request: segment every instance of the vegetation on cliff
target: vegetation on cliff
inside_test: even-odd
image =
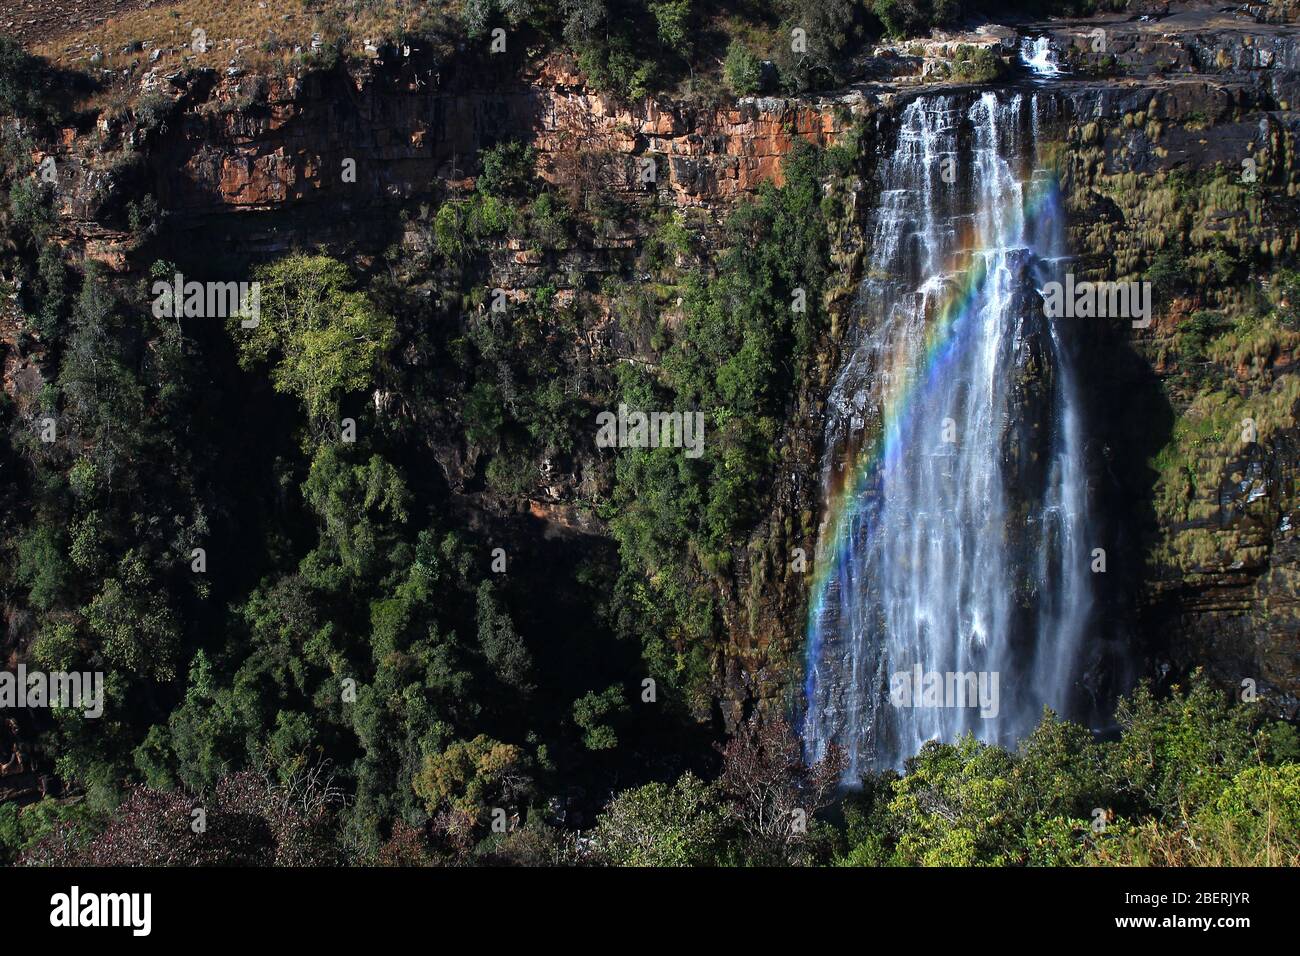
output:
[[[150,305],[151,285],[197,265],[155,260],[142,282],[37,258],[18,314],[30,360],[45,384],[6,406],[7,593],[22,602],[28,661],[41,667],[106,671],[108,708],[99,721],[61,710],[39,729],[42,749],[77,798],[58,809],[6,810],[10,851],[65,817],[64,850],[107,825],[89,847],[127,842],[159,808],[193,799],[222,821],[227,790],[267,805],[329,777],[319,810],[330,853],[375,860],[412,826],[463,849],[491,835],[500,814],[569,824],[592,819],[612,781],[711,771],[707,750],[690,746],[716,674],[718,575],[755,521],[773,466],[772,444],[823,323],[830,216],[821,181],[849,171],[850,150],[800,151],[788,160],[783,187],[768,186],[733,215],[722,252],[703,258],[674,214],[661,214],[635,267],[653,270],[656,303],[682,303],[648,328],[650,364],[578,366],[568,342],[590,319],[592,295],[630,302],[646,290],[627,273],[563,302],[550,287],[509,302],[485,285],[491,251],[519,244],[545,257],[600,236],[609,196],[561,196],[534,177],[532,150],[506,142],[484,152],[474,190],[408,219],[415,256],[396,248],[366,275],[321,252],[292,253],[258,266],[261,320],[231,313],[224,328]],[[694,460],[671,448],[606,453],[586,504],[607,518],[618,549],[530,554],[504,526],[474,527],[429,470],[428,428],[474,457],[477,487],[503,501],[528,499],[548,466],[590,458],[594,409],[619,405],[708,411],[708,452]],[[9,246],[43,249],[51,208],[16,148],[11,151]],[[534,597],[545,587],[558,591],[555,608],[539,608]],[[266,828],[298,832],[300,822],[274,820]],[[45,420],[55,422],[54,441],[41,440]]]
[[[839,768],[835,755],[810,769],[800,762],[797,741],[780,718],[748,722],[721,752],[721,771],[711,783],[688,771],[670,783],[652,782],[615,793],[586,834],[554,828],[538,810],[496,832],[472,824],[499,787],[517,783],[518,751],[482,737],[427,760],[416,785],[435,808],[448,807],[420,829],[398,820],[389,839],[358,859],[390,864],[466,863],[666,866],[831,864],[841,866],[1300,865],[1300,741],[1291,725],[1263,720],[1257,708],[1225,699],[1200,677],[1162,701],[1142,687],[1120,709],[1121,736],[1099,743],[1086,728],[1046,713],[1036,732],[1013,751],[964,739],[926,745],[902,772],[868,777],[829,817],[817,813],[830,803]],[[205,798],[137,785],[113,812],[93,817],[79,804],[0,805],[0,852],[20,854],[26,863],[111,865],[316,864],[358,862],[356,845],[346,838],[344,794],[326,774],[300,774],[281,780],[246,772],[219,780]],[[187,824],[199,807],[206,813],[208,832],[198,836]]]
[[[152,281],[207,267],[148,194],[108,213],[136,233],[116,273],[53,238],[62,208],[32,160],[52,121],[135,112],[131,151],[113,175],[142,175],[145,153],[177,119],[167,99],[98,104],[65,96],[73,80],[0,43],[0,108],[21,122],[7,122],[0,162],[4,322],[9,377],[0,403],[0,582],[8,617],[7,647],[31,665],[107,675],[105,716],[54,711],[23,727],[65,793],[21,807],[0,803],[0,857],[5,863],[231,864],[376,863],[947,864],[1300,863],[1300,757],[1294,731],[1202,683],[1162,698],[1140,689],[1119,711],[1123,733],[1113,742],[1050,716],[1015,753],[968,740],[928,745],[903,772],[865,779],[861,792],[836,800],[837,757],[805,766],[791,730],[772,706],[725,735],[717,701],[749,538],[769,517],[791,417],[832,324],[833,239],[865,151],[852,134],[832,149],[802,147],[716,230],[717,246],[654,191],[629,197],[595,179],[547,185],[529,144],[505,140],[481,151],[472,185],[434,184],[395,218],[401,238],[372,254],[303,247],[258,263],[262,323],[160,317],[149,301]],[[1186,403],[1153,460],[1154,561],[1187,574],[1262,556],[1250,522],[1212,529],[1226,458],[1251,482],[1259,445],[1294,431],[1294,275],[1274,276],[1272,301],[1243,290],[1288,250],[1279,235],[1255,255],[1268,196],[1221,175],[1155,183],[1108,177],[1101,125],[1073,130],[1076,172],[1142,230],[1089,219],[1084,250],[1146,273],[1174,298],[1207,282],[1232,291],[1206,302],[1162,341]],[[716,11],[688,1],[502,3],[491,0],[388,19],[371,4],[377,37],[487,40],[494,22],[565,47],[601,89],[631,96],[727,83],[736,94],[833,87],[852,73],[852,59],[882,33],[910,36],[974,9],[955,2],[737,4]],[[618,406],[704,414],[709,439],[698,459],[676,449],[592,447],[594,414]],[[333,7],[307,19],[324,37],[318,49],[270,36],[265,55],[327,69],[369,37]],[[953,77],[983,83],[1001,73],[988,51],[964,49]],[[521,262],[540,274],[508,292],[494,283]],[[1210,211],[1223,204],[1247,211],[1220,229]],[[527,523],[548,505],[564,518],[539,531]],[[790,49],[789,31],[808,30],[808,49]],[[607,248],[603,273],[579,256]],[[1156,119],[1133,115],[1123,129],[1150,130]],[[190,828],[195,809],[205,813],[206,835]]]

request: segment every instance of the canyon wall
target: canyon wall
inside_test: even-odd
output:
[[[560,192],[609,191],[628,213],[591,231],[591,240],[563,251],[501,246],[492,253],[492,285],[515,297],[550,281],[563,297],[591,277],[624,273],[651,231],[653,213],[676,209],[710,251],[729,210],[767,181],[781,182],[781,161],[799,140],[828,145],[862,128],[858,176],[824,186],[844,212],[833,238],[833,278],[825,301],[832,319],[813,370],[790,408],[766,514],[718,585],[727,631],[714,656],[714,697],[729,725],[753,702],[790,704],[799,686],[808,579],[791,565],[795,547],[814,553],[818,521],[818,465],[824,404],[861,272],[864,238],[876,200],[875,162],[901,105],[925,86],[926,61],[944,50],[880,53],[872,72],[889,74],[825,96],[749,98],[714,106],[651,99],[626,104],[590,89],[563,57],[539,58],[508,84],[482,82],[471,70],[386,49],[367,67],[301,74],[146,73],[130,109],[64,131],[35,158],[53,157],[57,166],[58,242],[122,275],[140,275],[155,254],[201,271],[203,262],[248,265],[293,248],[323,247],[367,269],[388,249],[417,250],[430,206],[471,188],[477,151],[500,141],[523,140],[537,148],[539,173]],[[1093,278],[1141,280],[1171,261],[1183,271],[1162,288],[1150,329],[1109,326],[1090,332],[1084,387],[1102,431],[1092,481],[1109,507],[1107,610],[1117,640],[1130,645],[1139,670],[1163,676],[1203,664],[1227,685],[1251,678],[1275,710],[1294,713],[1300,693],[1300,582],[1296,477],[1300,461],[1294,332],[1270,327],[1208,354],[1187,336],[1187,323],[1207,309],[1229,320],[1260,306],[1241,291],[1252,274],[1267,278],[1300,251],[1295,152],[1300,46],[1288,29],[1241,22],[1229,31],[1204,22],[1165,26],[1102,21],[1045,25],[1075,72],[1049,89],[1018,72],[1007,80],[1052,100],[1039,132],[1043,149],[1056,149],[1079,271]],[[448,486],[471,511],[526,510],[539,534],[602,537],[601,525],[582,505],[586,464],[547,479],[521,505],[473,489],[467,457],[432,423],[429,444]],[[654,358],[623,324],[617,303],[594,293],[601,313],[581,330],[580,348],[605,361]],[[4,352],[5,386],[21,410],[44,383],[40,348],[20,348],[10,315]],[[128,202],[146,193],[166,211],[162,241],[146,248],[127,225]],[[996,47],[1014,63],[1016,35],[986,32],[966,39]],[[1086,45],[1097,26],[1108,31],[1105,51]],[[1250,442],[1238,440],[1246,417],[1255,420]],[[654,181],[645,182],[643,158],[653,161]]]

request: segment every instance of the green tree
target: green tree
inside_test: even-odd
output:
[[[380,359],[396,337],[394,319],[379,312],[364,292],[354,290],[346,265],[324,255],[292,254],[256,271],[261,285],[259,325],[251,329],[241,328],[241,318],[232,316],[229,326],[239,350],[241,367],[248,369],[267,362],[272,364],[271,379],[276,390],[300,398],[317,427],[335,420],[340,395],[371,388]]]
[[[594,836],[599,852],[613,864],[622,866],[675,867],[708,865],[716,859],[723,830],[723,816],[710,787],[688,771],[670,785],[655,783],[624,791],[613,798],[599,817]]]
[[[956,22],[963,14],[963,0],[871,0],[870,7],[873,14],[879,19],[885,30],[891,37],[902,38],[927,35],[933,26],[947,26]]]
[[[749,95],[759,91],[762,73],[761,62],[741,40],[732,40],[728,47],[724,64],[724,72],[727,84],[735,95]]]
[[[424,800],[429,814],[447,807],[477,823],[493,807],[505,808],[513,805],[527,790],[529,783],[524,767],[524,756],[521,749],[481,734],[469,741],[456,741],[439,754],[426,755],[422,767],[413,782],[414,792]]]
[[[173,609],[169,606],[167,589],[159,586],[140,553],[131,548],[118,563],[115,574],[105,579],[101,588],[84,611],[90,630],[103,640],[103,654],[112,663],[130,672],[166,681],[174,677],[180,640],[180,628]]]
[[[534,148],[519,142],[504,142],[483,150],[480,155],[481,172],[475,184],[476,190],[486,195],[502,198],[518,198],[530,195],[534,186],[534,170],[536,155]]]
[[[363,577],[388,554],[398,527],[408,520],[409,491],[397,469],[378,455],[372,455],[363,465],[349,462],[350,454],[337,445],[325,444],[318,449],[303,487],[303,497],[322,522],[321,546],[316,563],[328,556],[336,556],[344,571],[356,577]]]
[[[1218,795],[1230,779],[1257,760],[1258,742],[1253,729],[1255,715],[1250,709],[1233,703],[1197,670],[1186,689],[1175,686],[1167,698],[1159,701],[1145,683],[1117,706],[1117,719],[1124,730],[1119,740],[1107,749],[1105,772],[1107,783],[1129,810],[1174,816],[1195,810]]]
[[[691,0],[663,0],[663,2],[650,2],[649,8],[655,20],[659,43],[683,55],[688,52],[690,23],[692,14]]]
[[[590,691],[573,703],[573,719],[583,733],[583,743],[589,751],[610,750],[618,745],[616,730],[606,721],[628,710],[623,688],[615,683],[602,692]]]
[[[1014,860],[1014,817],[1011,806],[1013,761],[1010,754],[998,747],[984,745],[968,734],[953,744],[928,741],[917,756],[908,761],[906,774],[893,785],[894,794],[889,807],[899,832],[893,861],[903,865],[949,866],[1003,865]]]
[[[19,41],[7,36],[0,36],[0,110],[23,117],[48,120],[54,118],[54,111],[49,98],[49,72],[44,61],[27,53]]]
[[[523,694],[531,693],[533,686],[530,681],[532,659],[508,612],[498,600],[491,582],[485,580],[480,584],[477,594],[477,618],[479,646],[494,675],[504,684]]]
[[[17,550],[17,579],[29,588],[28,599],[33,607],[43,610],[51,609],[58,599],[64,595],[70,573],[61,540],[61,535],[53,523],[42,522],[31,529],[19,540]]]

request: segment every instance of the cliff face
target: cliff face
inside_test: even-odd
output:
[[[1295,356],[1300,340],[1295,328],[1266,317],[1270,304],[1251,297],[1249,276],[1273,277],[1272,296],[1279,296],[1277,275],[1300,248],[1300,213],[1294,155],[1299,116],[1293,111],[1300,51],[1294,31],[1242,26],[1239,21],[1212,29],[1199,21],[1180,33],[1173,24],[1107,27],[1109,50],[1123,76],[1065,93],[1057,123],[1072,248],[1079,256],[1077,271],[1095,279],[1152,280],[1156,290],[1154,326],[1088,339],[1094,418],[1100,424],[1106,473],[1095,477],[1106,488],[1112,542],[1127,559],[1107,588],[1119,607],[1132,607],[1143,670],[1158,675],[1202,666],[1226,685],[1259,694],[1275,711],[1295,716],[1300,688],[1300,619],[1297,615],[1297,426],[1300,422]]]
[[[152,129],[141,123],[141,109],[99,122],[93,131],[65,130],[54,156],[60,165],[60,210],[90,254],[123,269],[131,240],[126,231],[101,228],[127,191],[149,191],[176,220],[175,227],[213,244],[235,243],[237,250],[256,256],[310,243],[381,241],[391,235],[393,209],[469,185],[479,150],[502,141],[527,141],[538,153],[538,174],[565,189],[607,188],[640,208],[654,202],[703,211],[712,225],[737,200],[768,180],[780,183],[780,161],[798,139],[825,145],[834,141],[862,108],[862,96],[807,101],[753,99],[718,108],[688,107],[648,99],[631,106],[589,89],[564,58],[547,58],[505,89],[480,86],[470,76],[443,77],[438,64],[391,53],[361,70],[265,76],[203,72],[146,75],[140,83],[141,100],[151,104]],[[273,212],[275,236],[240,229],[240,216]],[[655,161],[651,175],[642,158]]]
[[[1067,213],[1073,272],[1079,280],[1153,282],[1155,322],[1147,329],[1101,323],[1077,330],[1093,439],[1089,480],[1101,513],[1101,541],[1111,562],[1100,586],[1103,641],[1134,666],[1115,683],[1150,674],[1160,681],[1202,666],[1221,684],[1258,697],[1274,712],[1295,717],[1300,700],[1300,547],[1297,543],[1300,401],[1295,362],[1300,333],[1270,303],[1292,307],[1278,277],[1300,251],[1300,183],[1295,164],[1300,37],[1295,30],[1202,11],[1148,23],[1105,19],[1024,26],[1021,33],[1050,37],[1067,74],[1051,84],[1015,82],[1008,94],[1037,97],[1035,137],[1041,154],[1055,162]],[[890,121],[924,75],[961,40],[1008,51],[1019,41],[998,31],[922,45],[892,64],[895,82],[873,91],[872,143],[887,142]],[[797,655],[800,635],[789,625],[803,605],[751,562],[751,636],[766,632],[769,647]],[[809,437],[785,479],[784,515],[816,505],[814,458],[827,379],[823,376],[792,420],[792,435]],[[850,245],[860,242],[872,204],[859,201]],[[742,645],[733,659],[771,661]],[[832,362],[838,341],[833,331],[824,352]],[[1262,279],[1272,300],[1263,300],[1251,278]],[[869,178],[873,157],[865,156],[863,174]]]
[[[870,222],[874,158],[899,103],[919,91],[928,52],[888,60],[889,81],[860,84],[833,96],[799,99],[749,98],[714,108],[649,99],[630,105],[593,91],[560,57],[538,60],[507,86],[482,82],[468,70],[388,48],[366,68],[290,75],[147,73],[132,109],[67,131],[45,148],[58,167],[59,242],[124,274],[137,274],[150,264],[127,222],[127,200],[149,193],[168,212],[161,258],[250,263],[293,248],[325,247],[366,266],[388,248],[419,249],[423,207],[467,190],[478,150],[504,140],[526,141],[537,150],[539,174],[563,193],[611,193],[625,211],[576,247],[557,252],[503,246],[492,253],[491,286],[516,297],[549,280],[570,296],[584,277],[625,270],[650,232],[653,211],[680,210],[709,249],[729,208],[767,181],[780,182],[782,160],[799,140],[833,144],[856,122],[867,129],[858,182],[826,185],[845,211],[834,242],[830,329],[778,442],[780,462],[766,514],[719,588],[727,638],[715,657],[715,695],[731,723],[751,700],[782,702],[798,685],[807,577],[792,568],[793,548],[816,549],[821,415]],[[1133,642],[1153,670],[1203,664],[1234,687],[1249,677],[1279,710],[1294,711],[1300,691],[1300,547],[1297,543],[1300,396],[1294,388],[1295,333],[1266,324],[1208,346],[1187,334],[1188,323],[1207,309],[1230,321],[1257,308],[1241,291],[1249,274],[1268,276],[1300,251],[1295,152],[1300,46],[1290,28],[1205,18],[1149,24],[1103,20],[1025,27],[1052,37],[1075,73],[1052,87],[1013,81],[1043,102],[1042,145],[1057,151],[1079,270],[1094,278],[1143,280],[1173,262],[1182,271],[1162,286],[1151,330],[1107,329],[1084,334],[1093,417],[1100,423],[1094,485],[1110,510],[1108,547],[1117,555],[1107,587],[1107,614],[1138,625],[1116,639]],[[546,534],[601,535],[603,529],[578,505],[593,465],[580,460],[567,474],[547,477],[524,505]],[[611,361],[647,357],[613,301],[596,296],[604,307],[574,345]],[[472,488],[474,461],[434,429],[429,440],[448,486],[471,508],[505,508]],[[41,359],[10,345],[5,356],[5,386],[21,405],[40,389]],[[1015,32],[968,37],[1014,58]],[[1105,30],[1104,50],[1090,45],[1094,29]]]
[[[654,361],[654,354],[600,280],[632,269],[640,249],[665,213],[679,213],[697,237],[696,252],[705,258],[715,251],[728,212],[765,182],[782,183],[781,161],[800,141],[829,146],[878,105],[860,91],[807,99],[751,98],[714,107],[655,101],[626,104],[590,89],[563,58],[548,57],[504,89],[391,50],[364,68],[291,75],[146,74],[133,107],[81,129],[69,128],[33,158],[56,163],[57,242],[127,278],[139,277],[155,259],[167,259],[188,273],[245,274],[249,266],[293,249],[324,248],[366,270],[392,247],[407,257],[395,265],[410,288],[435,287],[419,271],[430,240],[431,208],[472,191],[479,150],[501,142],[526,141],[536,152],[536,172],[576,207],[598,193],[614,211],[563,249],[541,249],[508,239],[494,244],[483,285],[519,300],[546,283],[566,302],[580,291],[595,307],[572,346],[584,359],[609,366],[625,360]],[[752,698],[782,699],[802,636],[802,575],[788,574],[790,549],[815,547],[817,401],[835,364],[830,340],[817,373],[782,443],[783,474],[774,481],[774,502],[747,550],[735,558],[736,575],[717,584],[728,640],[713,652],[717,696],[730,723]],[[593,540],[606,534],[588,504],[601,472],[592,447],[559,468],[544,461],[540,480],[523,501],[502,499],[482,489],[482,463],[451,411],[409,406],[401,396],[383,396],[394,414],[410,415],[427,429],[429,456],[471,527],[530,518],[523,533]],[[19,348],[5,352],[6,383],[21,412],[35,402],[47,375],[40,350]],[[845,200],[853,214],[837,244],[841,270],[832,310],[839,310],[852,288],[860,208],[853,192]],[[167,212],[159,239],[145,241],[129,226],[128,204],[148,194]],[[448,302],[451,314],[480,305]]]

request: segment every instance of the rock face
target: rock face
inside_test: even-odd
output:
[[[324,247],[366,264],[394,245],[416,253],[427,240],[428,208],[472,189],[479,150],[500,142],[523,141],[535,148],[539,175],[575,201],[591,191],[613,196],[625,214],[563,254],[504,245],[491,254],[491,284],[516,300],[544,282],[557,283],[561,302],[592,278],[624,270],[652,226],[652,213],[669,209],[684,215],[707,253],[734,205],[767,182],[782,183],[782,160],[800,142],[830,146],[879,103],[859,90],[804,100],[754,96],[716,107],[647,100],[631,105],[591,90],[563,58],[548,58],[508,88],[493,88],[438,64],[388,53],[358,73],[341,69],[295,76],[222,76],[212,71],[146,76],[133,114],[102,120],[91,130],[69,129],[48,149],[59,169],[60,243],[125,275],[139,274],[154,256],[216,263],[244,274],[249,265],[293,249]],[[801,398],[800,411],[782,443],[786,472],[776,480],[772,513],[737,560],[735,580],[722,596],[728,638],[717,654],[717,692],[728,720],[740,718],[746,700],[782,698],[802,637],[802,575],[789,575],[785,555],[797,540],[811,552],[816,482],[805,475],[817,458],[819,385]],[[603,536],[603,528],[578,503],[591,480],[592,462],[579,460],[551,473],[517,509],[547,536]],[[459,445],[458,430],[430,409],[393,409],[428,421],[430,452],[463,516],[472,527],[485,520],[476,452]],[[622,327],[617,304],[596,291],[604,315],[574,344],[606,361],[648,358],[637,336]],[[144,250],[128,228],[127,203],[148,193],[167,211],[166,245]],[[40,392],[40,365],[11,350],[6,357],[7,384],[16,397]],[[849,226],[842,247],[841,301],[852,286],[853,250],[861,245]]]
[[[708,245],[730,207],[767,181],[780,182],[782,160],[800,140],[830,145],[859,122],[867,129],[858,185],[839,198],[847,213],[834,242],[830,332],[819,345],[819,365],[790,409],[766,518],[754,531],[722,593],[727,635],[718,657],[716,696],[729,723],[754,699],[776,706],[798,690],[807,578],[790,569],[792,549],[815,550],[822,412],[873,209],[874,135],[921,82],[926,51],[882,51],[869,73],[894,76],[815,99],[748,98],[716,108],[653,100],[628,105],[591,90],[563,58],[542,59],[507,87],[482,82],[467,69],[387,49],[368,68],[290,75],[148,74],[133,110],[45,145],[59,168],[60,242],[123,273],[145,268],[128,225],[128,200],[149,193],[169,212],[167,236],[190,255],[246,264],[295,247],[346,250],[363,262],[415,240],[400,212],[468,189],[479,149],[507,140],[528,141],[538,152],[538,172],[560,191],[608,190],[635,213],[609,225],[589,247],[568,251],[561,275],[613,271],[646,235],[649,207],[679,209]],[[1238,290],[1247,274],[1268,275],[1300,253],[1296,135],[1300,125],[1300,38],[1295,29],[1203,14],[1132,23],[1108,20],[1028,25],[1020,33],[1051,36],[1069,73],[1049,88],[1017,73],[1007,82],[1041,96],[1041,144],[1056,149],[1080,277],[1144,280],[1173,260],[1183,275],[1159,291],[1154,328],[1089,332],[1091,415],[1104,423],[1096,482],[1109,506],[1114,562],[1107,613],[1138,624],[1132,639],[1153,670],[1204,664],[1227,684],[1252,679],[1277,710],[1294,712],[1300,697],[1300,550],[1296,476],[1300,466],[1300,408],[1294,386],[1295,338],[1281,331],[1248,335],[1233,349],[1206,356],[1189,346],[1185,326],[1203,309],[1236,316],[1249,311]],[[552,534],[600,534],[576,509],[581,470],[556,478],[526,508]],[[527,249],[501,248],[493,257],[493,282],[513,297],[558,271]],[[608,347],[620,358],[637,357],[638,347],[609,304],[603,324],[583,331],[584,347]],[[475,463],[434,437],[435,457],[453,494],[466,494]],[[40,390],[40,367],[9,349],[5,361],[5,389],[17,399]],[[1256,419],[1252,441],[1233,442],[1213,410],[1214,394],[1232,395],[1232,416]],[[1014,59],[1015,33],[990,30],[941,42],[931,52],[965,40]],[[1208,366],[1221,394],[1188,373]],[[1208,421],[1214,440],[1185,425]]]
[[[1297,435],[1300,401],[1294,362],[1300,333],[1266,320],[1267,304],[1244,302],[1240,295],[1247,274],[1272,276],[1300,251],[1294,151],[1299,118],[1276,97],[1296,79],[1288,68],[1296,40],[1273,37],[1273,58],[1230,57],[1223,79],[1188,76],[1135,85],[1084,83],[1064,96],[1056,122],[1062,144],[1061,173],[1070,215],[1071,246],[1078,254],[1077,271],[1095,279],[1154,282],[1156,319],[1153,328],[1096,335],[1090,342],[1095,421],[1110,423],[1103,437],[1109,474],[1097,478],[1111,487],[1112,544],[1129,558],[1119,570],[1131,580],[1107,583],[1113,599],[1132,610],[1144,672],[1179,673],[1201,665],[1227,686],[1251,688],[1278,713],[1296,714],[1300,684],[1300,620],[1297,616]],[[1248,37],[1227,37],[1225,50],[1259,49]],[[1186,45],[1202,62],[1209,56],[1199,37]]]
[[[526,141],[537,151],[539,175],[564,189],[606,188],[639,207],[655,201],[705,211],[714,223],[736,199],[752,193],[762,181],[781,182],[781,160],[799,140],[831,145],[866,106],[861,96],[805,101],[752,97],[723,108],[684,107],[648,99],[633,107],[591,90],[562,58],[549,58],[513,86],[504,89],[480,88],[467,78],[442,76],[437,64],[398,57],[353,74],[342,70],[298,76],[219,76],[212,71],[144,77],[142,92],[166,118],[152,131],[118,122],[101,122],[92,152],[86,138],[69,129],[54,157],[59,164],[64,217],[80,227],[68,240],[84,242],[88,254],[124,269],[128,234],[95,227],[115,212],[127,192],[150,192],[194,238],[259,256],[297,245],[383,239],[397,206],[471,184],[478,150],[503,141]],[[253,230],[230,214],[274,213],[273,228]],[[144,147],[146,168],[123,161],[122,147]]]

